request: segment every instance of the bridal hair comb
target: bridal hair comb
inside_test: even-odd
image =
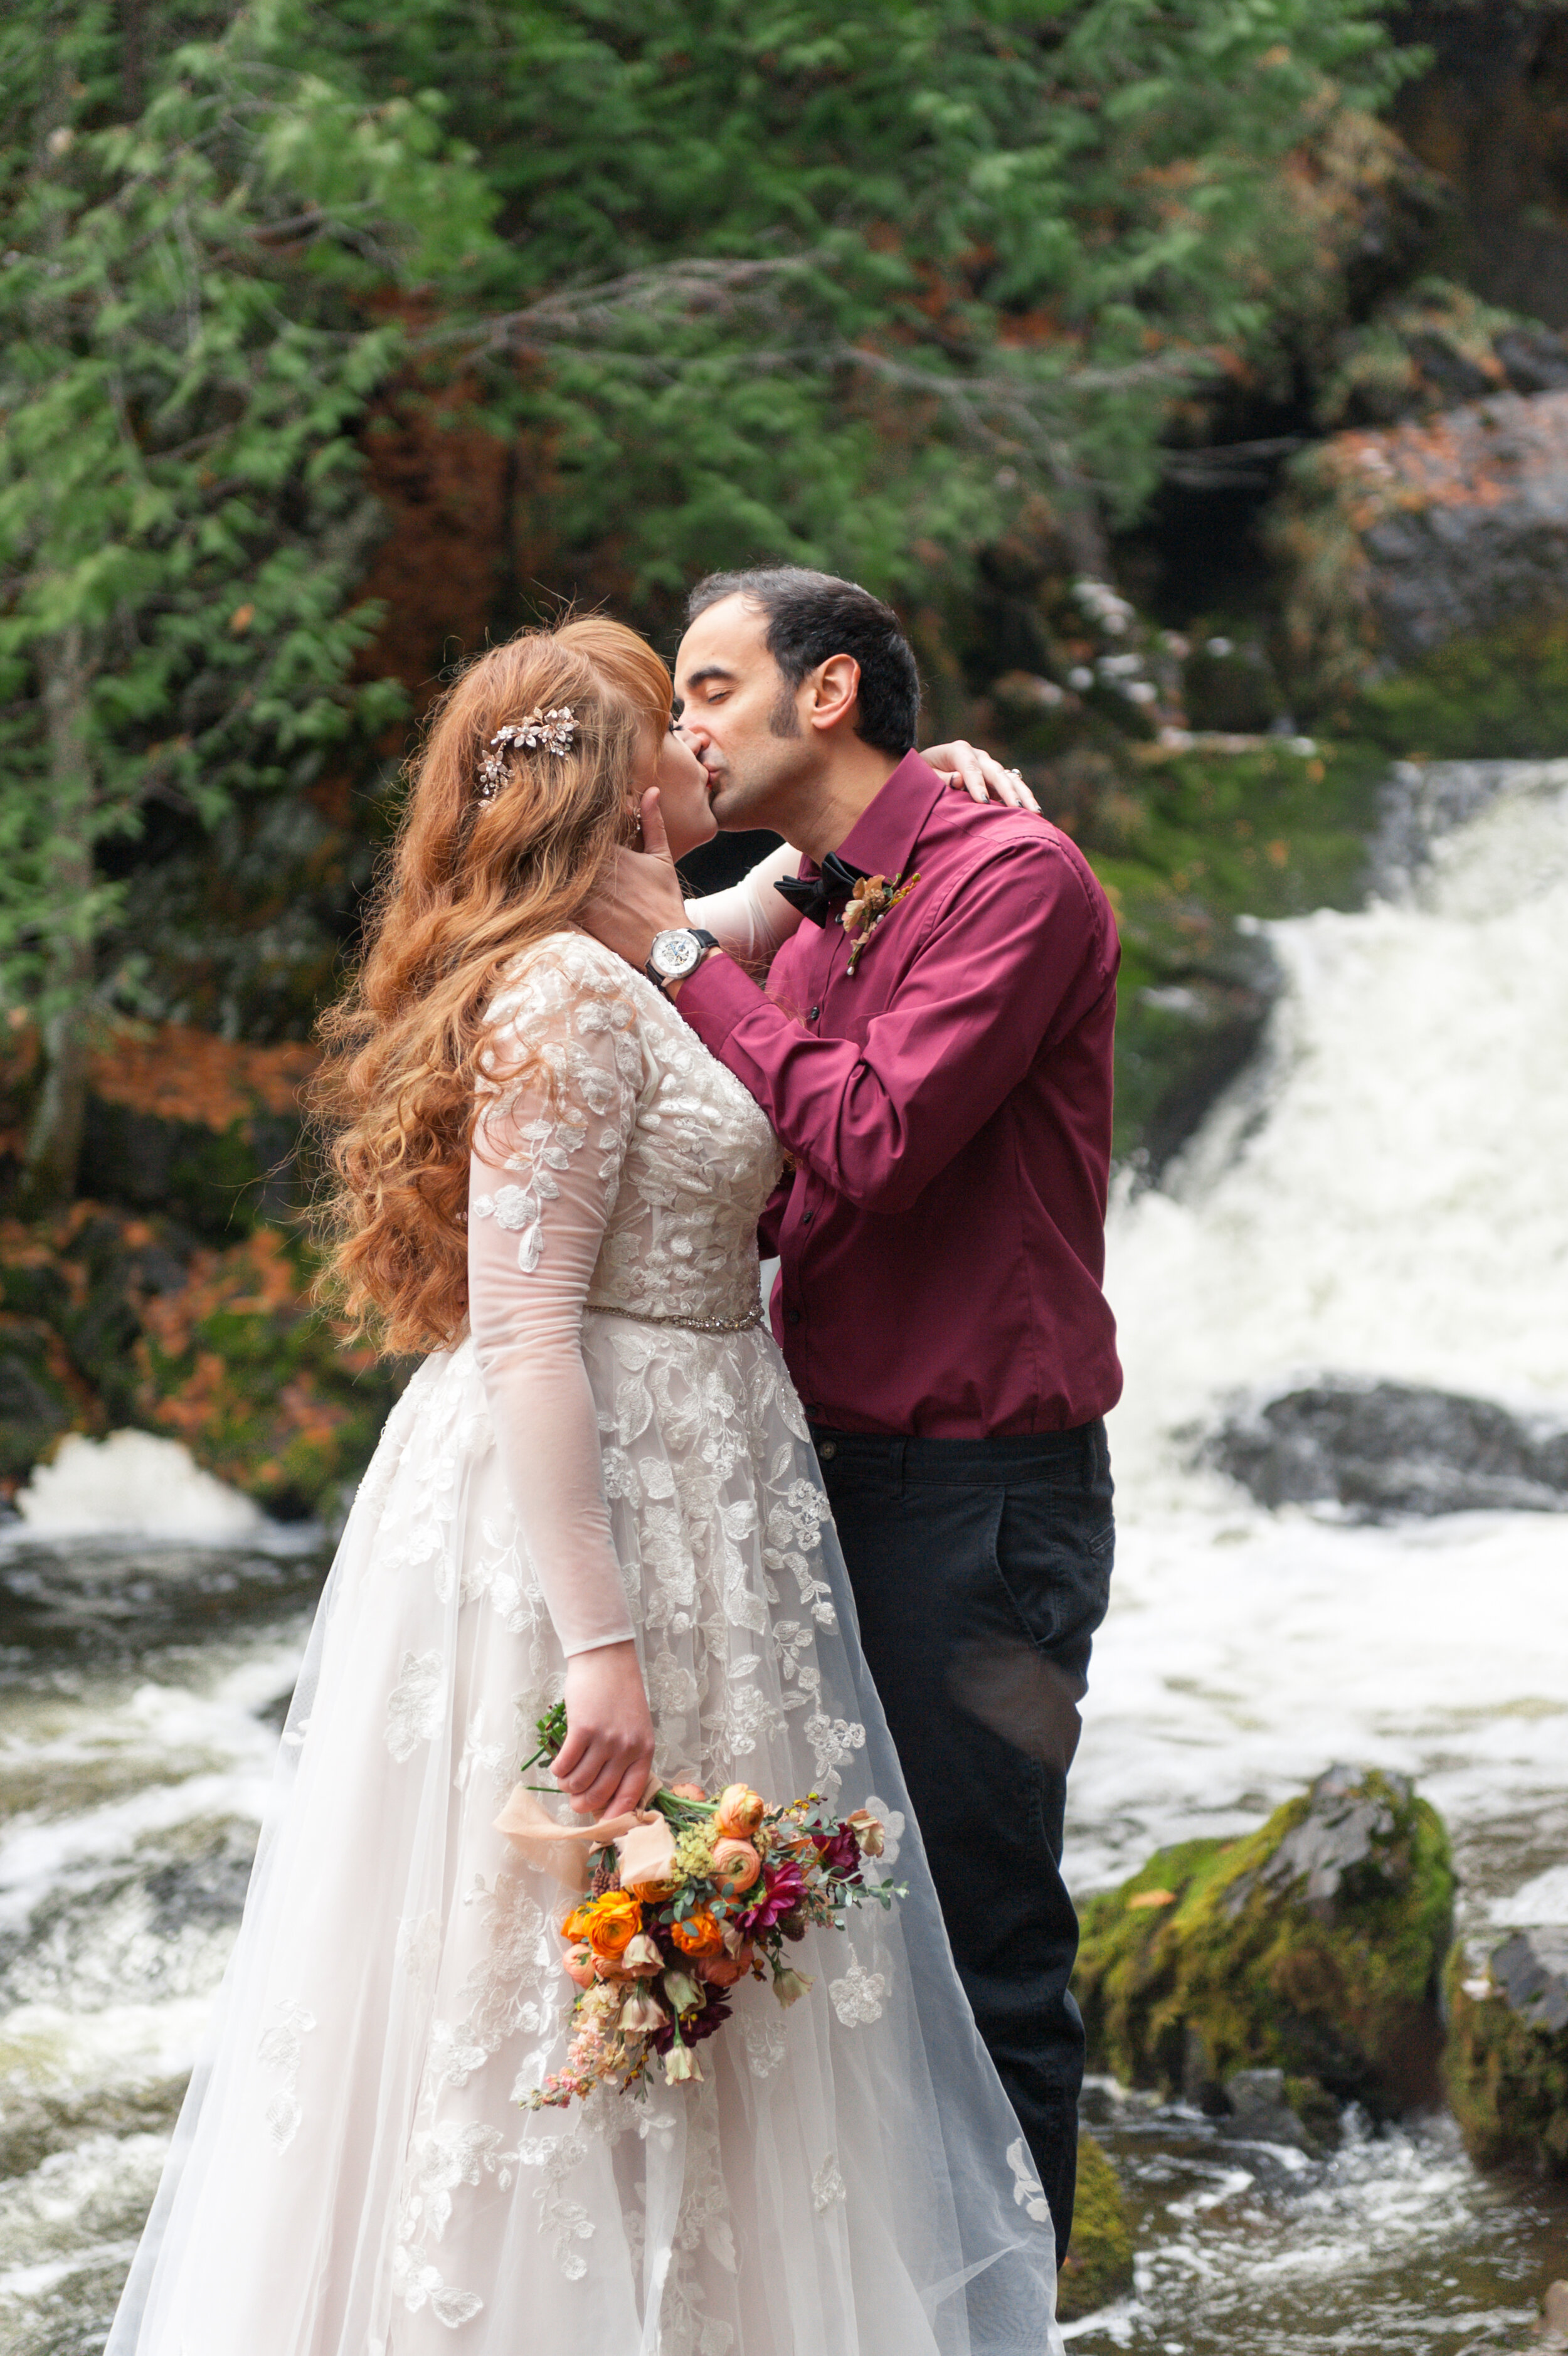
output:
[[[492,799],[506,781],[506,747],[513,744],[527,752],[541,751],[559,756],[566,755],[575,740],[578,723],[571,707],[541,709],[536,706],[521,723],[505,725],[489,741],[489,748],[480,760],[477,796],[482,800]]]

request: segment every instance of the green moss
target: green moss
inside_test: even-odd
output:
[[[1467,1967],[1457,1947],[1450,1959],[1446,1980],[1450,2029],[1443,2061],[1448,2094],[1469,2152],[1477,2162],[1522,2164],[1559,2178],[1568,2178],[1568,2028],[1553,2033],[1527,2024],[1497,1995],[1473,1996],[1467,1991]]]
[[[1059,2276],[1057,2308],[1059,2321],[1072,2321],[1094,2311],[1130,2291],[1133,2282],[1133,2242],[1121,2188],[1111,2162],[1094,2137],[1081,2134],[1078,2145],[1077,2182],[1070,2248]]]
[[[1129,2083],[1211,2099],[1233,2071],[1275,2066],[1339,2100],[1358,2099],[1378,2115],[1395,2114],[1430,2094],[1438,2040],[1437,1981],[1451,1933],[1453,1876],[1445,1828],[1432,1808],[1374,1773],[1357,1791],[1387,1804],[1389,1830],[1366,1865],[1349,1871],[1332,1902],[1308,1901],[1303,1883],[1280,1888],[1264,1872],[1282,1842],[1308,1815],[1308,1794],[1285,1804],[1258,1833],[1233,1843],[1199,1839],[1159,1853],[1125,1885],[1086,1906],[1075,1986],[1094,2062]],[[1310,2086],[1296,2084],[1296,2108],[1309,2107]]]
[[[1422,661],[1365,692],[1357,715],[1367,737],[1398,755],[1439,758],[1544,758],[1561,755],[1568,745],[1568,614],[1557,608],[1509,622],[1482,635],[1452,641]]]

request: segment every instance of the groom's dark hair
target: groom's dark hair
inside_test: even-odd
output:
[[[893,609],[855,584],[804,567],[772,567],[711,574],[696,585],[688,602],[688,623],[724,598],[738,594],[767,616],[766,646],[787,683],[779,709],[776,734],[795,734],[793,693],[808,672],[835,655],[848,654],[859,663],[860,674],[855,721],[856,734],[874,748],[901,755],[915,745],[922,689],[914,654]]]

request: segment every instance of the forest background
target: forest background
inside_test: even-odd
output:
[[[1557,751],[1568,739],[1568,644],[1553,561],[1477,565],[1465,524],[1503,497],[1472,446],[1557,449],[1568,367],[1568,188],[1556,160],[1568,104],[1568,17],[1558,5],[1375,8],[1355,0],[861,0],[851,17],[816,0],[383,0],[208,8],[13,0],[0,32],[0,1477],[8,1494],[66,1430],[146,1425],[285,1515],[326,1510],[364,1462],[396,1380],[310,1314],[298,1099],[316,1009],[339,984],[421,716],[462,658],[570,601],[611,606],[673,651],[685,587],[709,567],[777,557],[847,572],[898,603],[922,656],[930,737],[965,733],[1014,757],[1105,879],[1125,934],[1117,1146],[1128,1171],[1154,1178],[1254,1044],[1272,994],[1267,955],[1234,919],[1357,900],[1389,762],[1410,754]]]

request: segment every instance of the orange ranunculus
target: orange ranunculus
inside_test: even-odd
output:
[[[759,1794],[742,1783],[731,1783],[720,1794],[714,1821],[719,1837],[747,1841],[757,1829],[765,1812],[765,1803]]]
[[[581,1911],[585,1936],[598,1959],[617,1965],[642,1925],[642,1909],[637,1900],[623,1890],[607,1890]]]
[[[712,1854],[712,1874],[726,1896],[734,1896],[752,1886],[761,1872],[761,1858],[750,1841],[724,1837],[716,1843]]]
[[[721,1924],[708,1909],[699,1909],[685,1919],[671,1925],[670,1934],[677,1946],[687,1954],[699,1957],[715,1954],[722,1951],[723,1938]]]
[[[668,1787],[674,1796],[698,1802],[706,1802],[707,1795],[702,1787],[695,1783],[683,1781],[673,1784]]]

